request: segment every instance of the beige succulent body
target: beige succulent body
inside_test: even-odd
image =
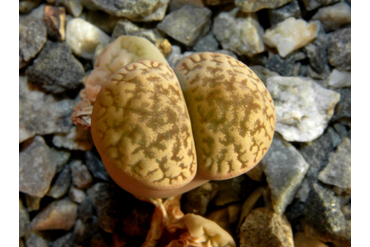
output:
[[[275,123],[275,111],[272,99],[266,88],[254,72],[241,62],[227,55],[205,52],[195,53],[180,60],[174,71],[170,68],[162,54],[154,45],[144,38],[129,36],[121,36],[105,48],[96,60],[95,69],[85,81],[85,90],[81,92],[82,101],[76,106],[73,118],[74,122],[92,130],[93,140],[107,170],[116,183],[134,195],[149,198],[164,198],[181,194],[194,188],[210,180],[221,180],[236,177],[252,169],[266,153],[272,141]]]
[[[238,176],[252,169],[265,155],[272,141],[275,123],[275,111],[272,99],[264,85],[252,70],[239,61],[227,55],[204,52],[191,55],[182,59],[173,71],[157,48],[143,38],[128,36],[121,37],[106,47],[96,60],[94,71],[84,80],[85,88],[81,93],[82,101],[76,105],[72,118],[75,123],[91,130],[95,145],[109,174],[117,184],[140,199],[152,203],[156,208],[153,214],[150,231],[142,247],[155,246],[162,240],[165,230],[174,233],[179,231],[183,234],[166,240],[169,246],[235,246],[235,242],[227,232],[215,223],[203,217],[191,214],[184,215],[180,208],[180,195],[210,180],[221,180]],[[164,203],[161,198],[168,198]]]
[[[192,122],[198,161],[197,175],[203,179],[216,180],[231,178],[242,174],[253,168],[262,158],[266,153],[272,141],[275,123],[275,113],[273,101],[267,89],[254,72],[241,62],[227,55],[204,52],[194,54],[184,58],[176,65],[175,72],[181,84]]]
[[[193,137],[189,115],[178,80],[170,67],[166,64],[156,61],[145,60],[126,65],[117,70],[104,85],[96,99],[93,109],[91,130],[94,142],[108,171],[116,182],[131,193],[141,196],[150,197],[162,197],[156,194],[156,191],[177,189],[191,182],[196,174],[196,156]]]

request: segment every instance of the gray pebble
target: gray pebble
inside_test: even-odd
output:
[[[341,0],[302,0],[303,3],[306,9],[306,10],[310,11],[318,8],[322,6],[326,6],[340,1]]]
[[[265,67],[271,71],[274,71],[278,73],[283,76],[292,76],[294,71],[295,59],[294,54],[291,54],[283,58],[278,54],[274,55],[267,61]]]
[[[58,174],[56,179],[55,181],[52,185],[47,195],[57,199],[57,198],[61,198],[63,196],[67,193],[72,181],[71,174],[71,170],[69,165],[65,165],[63,170]]]
[[[86,161],[86,165],[89,170],[93,176],[93,177],[97,178],[107,181],[111,180],[110,179],[110,177],[105,168],[101,160],[95,156],[95,155],[92,151],[88,151],[85,153]]]
[[[42,91],[32,84],[27,81],[27,77],[21,76],[19,78],[19,141],[20,143],[38,134],[41,135],[57,133],[68,133],[72,125],[71,115],[75,104],[72,99],[59,97],[55,97]]]
[[[295,17],[296,19],[300,19],[301,13],[298,2],[297,0],[294,0],[289,3],[284,5],[281,7],[273,9],[269,9],[268,13],[269,15],[270,25],[273,26],[281,22],[290,17]]]
[[[20,199],[19,202],[19,238],[23,237],[27,234],[28,234],[31,228],[30,227],[30,219],[29,214],[27,210],[23,205],[22,201]]]
[[[19,154],[19,190],[23,192],[33,196],[42,197],[46,194],[49,189],[52,180],[56,172],[56,163],[51,150],[45,143],[44,139],[40,136],[36,136],[36,137],[28,141],[23,144],[23,148]]]
[[[46,27],[42,20],[39,20],[33,17],[21,17],[19,21],[19,67],[20,69],[26,66],[30,60],[38,54],[45,44],[47,40],[47,34]]]
[[[193,48],[194,51],[201,52],[213,52],[218,50],[219,44],[212,32],[209,32],[207,35],[199,39],[199,40],[195,45]]]
[[[336,121],[341,119],[342,118],[351,118],[351,88],[342,88],[338,90],[337,90],[340,94],[341,95],[340,100],[337,105],[335,109],[334,115],[332,119],[332,121]]]
[[[328,60],[330,64],[340,70],[351,70],[351,28],[342,28],[344,29],[339,29],[332,33],[330,37],[329,36],[328,51]]]
[[[343,214],[340,207],[340,200],[335,196],[333,192],[315,183],[312,188],[305,204],[305,207],[303,211],[305,218],[306,222],[314,228],[320,233],[338,233],[346,227],[346,222]]]
[[[211,18],[212,12],[207,8],[203,8],[197,7],[190,5],[183,5],[180,9],[170,13],[156,26],[161,30],[173,38],[182,43],[189,46],[193,46],[197,41],[201,37],[207,34],[210,29],[211,25]]]
[[[92,10],[96,10],[98,9],[103,11],[111,15],[119,17],[125,17],[129,19],[133,19],[141,17],[144,17],[153,13],[160,3],[160,0],[122,0],[116,1],[96,0],[82,0],[82,4],[87,8]]]
[[[55,240],[51,246],[52,247],[73,247],[76,245],[73,242],[73,232],[70,232]]]
[[[320,42],[312,42],[304,47],[303,50],[309,59],[310,65],[317,73],[321,73],[324,69],[327,64],[327,58],[326,45]],[[330,69],[329,72],[330,74]]]
[[[70,163],[72,174],[72,179],[73,183],[76,187],[81,189],[89,187],[92,184],[93,180],[93,179],[90,173],[87,168],[81,161],[77,160],[75,160]]]
[[[48,92],[56,94],[61,93],[67,90],[77,88],[82,82],[82,78],[84,75],[84,69],[82,65],[72,54],[72,52],[68,45],[64,42],[55,42],[47,41],[44,47],[37,58],[34,61],[33,65],[28,67],[25,74],[28,76],[28,80],[33,83],[40,86]]]

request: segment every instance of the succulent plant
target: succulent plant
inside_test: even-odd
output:
[[[182,213],[180,207],[181,194],[212,180],[223,180],[238,176],[252,169],[263,158],[272,142],[275,124],[275,111],[272,99],[265,86],[253,71],[240,61],[227,55],[205,52],[195,53],[180,60],[173,71],[156,47],[144,38],[129,36],[122,36],[105,48],[96,60],[94,71],[84,80],[85,88],[81,93],[82,101],[76,105],[72,118],[75,123],[91,130],[94,143],[109,174],[118,185],[138,198],[153,204],[156,208],[153,214],[151,228],[143,246],[155,246],[161,238],[165,228],[170,232],[184,232],[177,238],[168,240],[168,246],[187,246],[190,242],[195,246],[203,246],[206,242],[214,246],[235,246],[235,242],[229,234],[215,223],[200,216]],[[161,198],[168,198],[164,203]],[[208,236],[210,231],[214,237]]]
[[[193,54],[180,60],[173,71],[155,46],[143,38],[128,36],[122,36],[106,47],[96,60],[95,69],[85,81],[86,91],[83,95],[84,103],[88,107],[83,109],[91,119],[91,132],[96,147],[108,172],[116,183],[124,189],[137,196],[151,198],[163,198],[181,194],[211,180],[221,180],[236,177],[252,169],[266,153],[272,141],[275,123],[274,105],[270,94],[254,72],[241,62],[227,55],[205,52]]]

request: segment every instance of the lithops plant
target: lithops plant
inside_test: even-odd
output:
[[[267,151],[272,141],[275,122],[274,106],[270,95],[260,80],[246,65],[227,55],[203,52],[191,55],[181,60],[173,71],[166,63],[152,60],[144,60],[131,63],[118,69],[104,84],[96,98],[92,113],[91,130],[94,142],[107,170],[116,183],[129,192],[139,197],[156,198],[163,198],[181,194],[210,180],[221,180],[238,176],[253,168],[260,161]]]
[[[253,168],[262,158],[266,153],[272,141],[275,123],[275,112],[272,98],[264,85],[253,71],[241,62],[227,55],[205,52],[193,54],[182,59],[175,68],[175,72],[180,82],[190,115],[194,136],[198,161],[197,166],[197,179],[216,180],[232,178],[242,174]]]
[[[87,97],[91,102],[95,101],[96,97],[104,83],[108,80],[109,77],[121,67],[136,61],[145,60],[153,60],[162,62],[167,64],[167,61],[160,51],[151,42],[144,38],[135,36],[119,36],[116,40],[105,47],[97,58],[94,64],[94,69],[87,79],[85,84]]]
[[[166,197],[174,195],[177,191],[191,182],[196,174],[196,154],[190,120],[185,101],[178,81],[175,74],[168,65],[158,61],[147,60],[131,63],[118,69],[103,86],[96,99],[93,109],[91,123],[91,131],[94,142],[108,172],[116,183],[129,192],[137,196],[148,197]]]
[[[160,51],[156,47],[156,46],[146,39],[141,37],[133,36],[121,36],[105,47],[97,57],[94,64],[94,69],[89,76],[85,77],[83,81],[85,88],[80,94],[82,100],[76,106],[72,116],[72,120],[75,124],[83,127],[86,129],[90,129],[91,119],[90,120],[93,105],[101,88],[111,75],[121,67],[136,61],[148,59],[149,60],[159,61],[167,64],[167,61]]]

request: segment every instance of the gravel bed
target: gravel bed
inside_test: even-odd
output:
[[[172,70],[182,58],[201,52],[224,54],[237,59],[249,67],[262,81],[274,101],[276,118],[275,133],[268,152],[254,169],[237,177],[220,181],[210,181],[182,195],[180,209],[190,219],[201,218],[217,223],[216,227],[202,226],[206,229],[223,229],[224,235],[207,246],[330,246],[339,247],[351,245],[351,0],[283,0],[267,1],[245,0],[111,0],[20,0],[19,6],[19,246],[57,247],[68,246],[143,246],[153,223],[152,217],[157,210],[153,204],[137,198],[117,185],[107,172],[92,139],[87,118],[73,119],[72,115],[86,98],[85,86],[90,75],[98,72],[105,66],[99,56],[107,45],[123,35],[143,37],[159,50]],[[164,233],[154,246],[206,246],[199,243],[192,245],[183,241],[169,241],[184,237],[185,231],[181,226],[175,235],[168,236]],[[225,242],[230,237],[234,240],[225,245],[217,245]],[[92,109],[89,105],[82,105],[83,109]],[[202,241],[194,237],[192,241]]]

